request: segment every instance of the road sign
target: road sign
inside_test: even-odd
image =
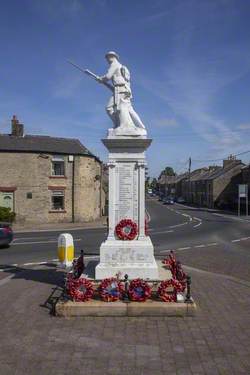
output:
[[[248,185],[246,184],[241,184],[239,185],[238,186],[239,197],[241,198],[246,198],[247,196],[248,189]]]
[[[238,216],[240,216],[241,202],[241,198],[245,198],[246,200],[246,216],[248,216],[248,185],[246,184],[239,184],[238,187]]]

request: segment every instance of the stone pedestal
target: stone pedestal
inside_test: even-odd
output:
[[[145,168],[146,164],[145,151],[151,144],[151,140],[143,136],[122,136],[114,135],[110,131],[107,139],[102,140],[109,152],[109,229],[107,241],[103,242],[100,248],[100,262],[96,268],[96,279],[101,279],[113,276],[120,272],[122,278],[127,273],[130,279],[140,277],[146,279],[158,279],[158,268],[154,256],[154,250],[150,237],[145,235]],[[135,240],[129,241],[124,241],[117,238],[115,232],[115,226],[123,219],[130,219],[137,223],[138,229],[138,236]]]

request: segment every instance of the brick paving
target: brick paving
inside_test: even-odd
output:
[[[234,374],[250,374],[250,286],[229,279],[225,276],[220,276],[205,272],[191,271],[193,296],[198,304],[197,317],[171,318],[75,318],[65,319],[52,316],[44,305],[55,284],[60,283],[63,274],[52,267],[45,267],[29,270],[21,270],[7,283],[0,285],[0,295],[1,299],[0,310],[1,336],[0,375],[35,375],[40,374],[81,375],[145,375]]]

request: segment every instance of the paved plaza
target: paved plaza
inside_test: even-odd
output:
[[[75,318],[66,319],[54,317],[50,313],[48,299],[56,285],[62,285],[63,274],[52,265],[42,265],[34,269],[20,268],[1,273],[0,289],[1,297],[1,331],[0,374],[7,375],[31,375],[44,374],[63,375],[67,374],[100,375],[122,374],[126,375],[201,374],[250,374],[250,369],[250,283],[193,268],[187,268],[192,277],[192,292],[198,306],[197,317],[173,318]]]

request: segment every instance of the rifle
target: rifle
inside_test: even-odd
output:
[[[85,70],[80,67],[72,62],[68,60],[68,64],[69,63],[82,72],[90,76],[107,87],[108,88],[113,92],[114,92],[114,87],[110,84],[104,81],[99,81],[100,79],[101,78],[89,70],[87,69],[85,69]]]

